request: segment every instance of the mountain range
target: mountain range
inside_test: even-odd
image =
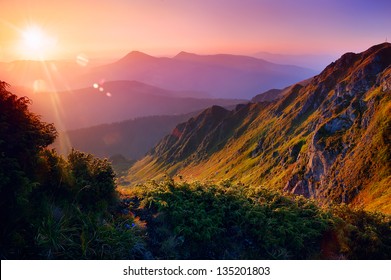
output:
[[[282,88],[300,80],[308,78],[316,74],[314,70],[296,66],[275,64],[264,60],[246,56],[225,54],[211,55],[199,55],[185,52],[181,52],[173,57],[154,57],[138,51],[132,51],[122,58],[115,62],[98,66],[93,62],[78,65],[77,61],[17,61],[6,63],[0,63],[0,76],[10,84],[14,86],[29,88],[38,91],[66,91],[90,87],[96,83],[101,84],[106,82],[121,81],[136,81],[153,86],[174,91],[191,92],[186,97],[206,98],[232,98],[249,99],[257,93],[273,88]]]
[[[27,95],[32,101],[32,110],[36,113],[43,116],[43,120],[54,123],[59,130],[71,130],[122,121],[130,119],[148,116],[171,115],[179,115],[203,109],[213,105],[230,106],[246,100],[201,98],[185,97],[192,94],[188,91],[178,91],[166,90],[134,81],[115,81],[96,84],[93,86],[85,88],[60,92],[40,92],[34,93],[27,89],[19,88],[14,89],[20,95]]]
[[[214,98],[251,98],[255,93],[275,87],[285,87],[294,82],[313,76],[315,71],[305,68],[295,66],[274,64],[261,59],[244,56],[223,54],[215,55],[200,55],[182,52],[171,58],[150,56],[141,52],[133,51],[115,63],[95,68],[72,83],[79,86],[89,85],[97,81],[126,80],[135,80],[158,87],[174,90],[191,90],[203,93]]]
[[[369,210],[376,210],[391,214],[391,114],[391,44],[384,43],[372,47],[361,53],[346,53],[341,58],[327,66],[321,73],[304,84],[295,84],[286,89],[278,100],[256,102],[237,106],[232,111],[218,106],[214,106],[178,125],[153,148],[145,157],[137,162],[123,179],[131,184],[153,179],[160,179],[167,175],[174,176],[178,180],[190,180],[213,181],[227,179],[250,184],[263,186],[315,199],[323,203],[346,203]]]

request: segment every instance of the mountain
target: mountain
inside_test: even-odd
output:
[[[190,92],[172,91],[159,88],[134,81],[117,81],[113,82],[97,83],[87,88],[80,89],[61,92],[42,92],[34,93],[25,89],[17,88],[14,91],[21,95],[27,95],[32,101],[32,111],[41,115],[46,122],[54,122],[58,130],[68,130],[121,121],[133,118],[148,116],[185,114],[206,108],[213,105],[230,106],[244,101],[242,100],[196,98],[182,97]]]
[[[250,98],[257,92],[274,87],[284,87],[297,81],[311,77],[316,73],[312,70],[295,66],[274,64],[260,59],[245,56],[221,54],[217,55],[199,55],[183,52],[172,58],[162,57],[155,57],[139,52],[134,51],[114,63],[94,68],[88,73],[77,78],[71,83],[79,87],[84,87],[100,81],[129,80],[135,80],[158,87],[174,90],[190,90],[195,91],[199,94],[192,97],[199,97],[212,96],[216,98]]]
[[[121,155],[126,158],[136,160],[142,157],[152,148],[157,144],[159,140],[171,131],[179,123],[187,120],[196,113],[167,116],[152,116],[123,121],[118,123],[106,124],[91,127],[68,131],[64,133],[69,140],[73,148],[93,154],[99,157],[111,157]],[[54,146],[61,151],[60,141],[56,141]],[[71,151],[62,151],[62,153],[68,154]]]
[[[305,85],[295,84],[278,100],[271,102],[241,105],[230,111],[217,106],[207,109],[197,116],[179,125],[128,171],[127,180],[132,183],[162,178],[167,174],[172,176],[176,175],[185,180],[215,180],[229,179],[255,185],[260,185],[307,197],[316,199],[323,203],[342,202],[367,209],[391,213],[391,49],[391,44],[385,43],[373,47],[361,53],[348,53],[328,66]]]

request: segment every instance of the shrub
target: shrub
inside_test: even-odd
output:
[[[160,258],[174,258],[209,259],[233,259],[242,258],[271,259],[291,258],[298,259],[315,257],[320,251],[320,242],[323,234],[330,224],[330,215],[326,214],[313,203],[302,198],[289,198],[263,188],[253,189],[247,186],[232,184],[226,181],[219,185],[212,185],[197,183],[174,183],[171,179],[158,184],[153,182],[139,187],[136,191],[137,197],[141,199],[141,205],[153,213],[148,220],[150,241],[154,248],[154,253]]]

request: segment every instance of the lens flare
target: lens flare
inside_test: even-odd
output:
[[[76,62],[79,66],[83,67],[86,67],[88,65],[89,61],[88,57],[84,54],[80,54],[79,55],[78,54],[76,58]]]

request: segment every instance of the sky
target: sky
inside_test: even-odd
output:
[[[175,0],[71,0],[63,1],[40,0],[0,0],[0,61],[10,61],[20,59],[67,59],[75,57],[87,58],[118,59],[133,50],[141,51],[156,56],[172,56],[182,51],[204,54],[226,53],[250,55],[262,51],[284,54],[321,54],[340,55],[349,51],[360,52],[374,45],[391,39],[391,1],[387,0],[234,0],[199,0],[195,1]]]

